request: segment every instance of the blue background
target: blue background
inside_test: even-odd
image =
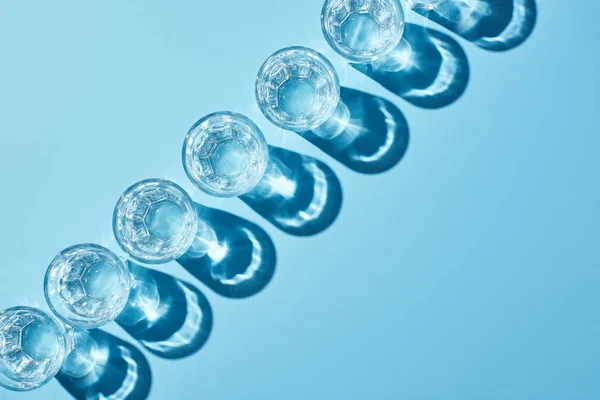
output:
[[[345,64],[327,48],[319,27],[320,0],[189,1],[127,0],[0,1],[0,132],[1,224],[0,309],[22,304],[44,307],[42,284],[45,268],[59,250],[79,242],[97,242],[118,251],[111,229],[112,208],[122,191],[137,180],[152,177],[170,178],[192,192],[194,200],[235,213],[266,228],[277,246],[278,262],[275,278],[263,292],[247,300],[229,300],[209,291],[174,263],[160,269],[197,284],[211,301],[215,320],[210,340],[199,353],[180,361],[167,361],[148,354],[154,378],[150,399],[600,399],[599,292],[600,162],[598,6],[594,1],[579,6],[554,0],[539,0],[537,29],[525,44],[509,52],[491,53],[462,40],[472,72],[466,93],[454,105],[432,112],[405,103]],[[270,143],[323,159],[337,172],[344,189],[344,204],[338,220],[323,235],[299,239],[279,232],[237,199],[218,200],[194,190],[181,168],[180,151],[185,132],[198,118],[217,109],[242,112],[258,122]],[[404,159],[388,173],[370,176],[353,173],[298,136],[269,125],[254,104],[254,81],[257,70],[270,53],[288,45],[306,45],[324,52],[336,63],[343,84],[383,96],[400,106],[410,125],[410,146]],[[0,399],[69,398],[55,379],[40,390],[20,395],[0,389]],[[106,329],[132,342],[115,324]],[[423,19],[411,13],[408,21],[421,23]]]

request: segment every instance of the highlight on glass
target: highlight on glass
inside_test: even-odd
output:
[[[135,260],[145,263],[156,264],[169,262],[183,255],[191,245],[195,238],[198,226],[198,218],[194,204],[185,190],[178,185],[170,181],[162,179],[148,179],[134,184],[123,193],[118,201],[113,214],[113,230],[119,246]]]
[[[185,171],[190,180],[202,191],[210,195],[218,197],[233,197],[242,195],[253,189],[264,175],[268,161],[268,148],[263,133],[253,121],[243,115],[231,112],[217,112],[206,116],[199,120],[190,130],[185,139],[182,152],[182,159]]]
[[[338,75],[329,60],[319,53],[311,49],[303,47],[289,47],[278,51],[267,59],[258,72],[256,83],[256,99],[261,111],[272,123],[281,128],[297,132],[312,130],[324,124],[335,112],[339,102],[340,94],[340,87]]]
[[[0,385],[8,389],[16,391],[26,391],[35,389],[42,386],[52,379],[58,372],[70,348],[70,342],[63,326],[52,317],[38,309],[30,307],[13,307],[0,312]]]
[[[402,6],[398,0],[326,0],[323,6],[321,14],[321,24],[323,33],[330,46],[343,57],[355,63],[370,63],[387,55],[393,51],[399,43],[403,33],[405,24],[405,18]]]
[[[132,276],[125,264],[119,257],[109,250],[101,246],[93,244],[80,244],[68,248],[62,251],[56,256],[47,269],[44,282],[44,292],[48,304],[56,316],[69,326],[89,329],[101,326],[115,319],[126,305],[129,295],[132,282]]]
[[[434,9],[437,5],[443,2],[445,0],[406,0],[406,1],[411,9],[425,9],[430,10]]]

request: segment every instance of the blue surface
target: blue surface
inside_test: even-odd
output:
[[[346,64],[327,47],[318,24],[322,0],[206,1],[0,1],[0,176],[3,181],[1,247],[4,255],[0,275],[0,309],[18,305],[43,305],[42,278],[49,261],[62,249],[78,242],[96,242],[119,252],[111,231],[112,209],[122,191],[137,180],[152,177],[170,178],[187,188],[196,202],[228,211],[263,226],[275,243],[278,263],[274,279],[264,291],[248,299],[234,300],[217,295],[174,262],[159,269],[197,285],[208,298],[215,316],[209,341],[196,355],[172,362],[145,352],[154,373],[150,399],[289,399],[596,399],[600,397],[599,295],[600,175],[598,48],[600,5],[591,1],[583,7],[567,7],[556,1],[538,0],[538,21],[534,33],[522,46],[507,52],[491,53],[453,35],[467,52],[471,76],[463,97],[441,110],[420,109],[396,97]],[[270,144],[322,159],[336,171],[345,197],[339,217],[329,229],[316,237],[300,238],[281,233],[238,199],[216,200],[193,189],[180,164],[181,145],[188,129],[199,117],[219,109],[245,113],[259,124]],[[254,101],[254,77],[261,64],[274,50],[291,45],[306,45],[326,53],[337,66],[343,85],[378,94],[400,106],[410,128],[410,144],[403,160],[387,173],[363,176],[346,168],[297,135],[274,128],[260,113]],[[21,394],[0,390],[0,400],[70,398],[55,380],[39,391]],[[135,345],[115,323],[107,330]],[[410,13],[409,21],[422,24],[422,17]]]

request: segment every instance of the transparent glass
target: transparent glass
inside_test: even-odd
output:
[[[243,115],[231,112],[218,112],[206,116],[199,120],[190,130],[185,139],[182,152],[183,165],[187,175],[198,188],[208,194],[219,197],[233,197],[241,195],[251,190],[260,180],[264,174],[268,161],[268,147],[263,134],[255,123]]]
[[[48,304],[54,313],[69,326],[89,329],[101,326],[115,319],[125,306],[128,298],[132,281],[132,277],[126,266],[119,257],[104,247],[93,244],[80,244],[68,248],[59,253],[50,264],[45,275],[44,288],[45,296]]]
[[[268,58],[259,71],[256,82],[256,97],[259,107],[265,116],[273,123],[279,127],[298,132],[311,130],[321,125],[331,117],[339,103],[340,89],[338,76],[332,64],[321,54],[313,50],[302,47],[290,47],[278,51]]]
[[[18,391],[25,391],[35,389],[45,384],[57,374],[70,347],[64,328],[54,319],[45,313],[37,309],[29,307],[14,307],[0,312],[0,385],[8,389]]]
[[[403,34],[405,23],[405,16],[399,0],[326,0],[322,9],[321,22],[323,33],[327,41],[334,50],[348,60],[359,63],[368,63],[378,59],[390,53],[398,44]]]
[[[171,181],[160,179],[150,179],[136,183],[125,191],[121,196],[115,208],[113,216],[113,228],[115,236],[121,248],[137,261],[152,264],[165,263],[173,260],[184,254],[194,240],[198,224],[198,218],[194,204],[188,194],[179,186]]]
[[[415,9],[435,10],[436,15],[452,23],[461,23],[460,29],[465,31],[471,29],[472,20],[473,18],[478,19],[477,15],[480,13],[488,14],[490,5],[478,0],[436,0],[407,0],[412,8]]]
[[[101,359],[102,353],[97,344],[86,329],[76,329],[71,331],[72,350],[66,356],[64,361],[60,369],[61,373],[73,378],[81,378],[87,375],[94,370],[98,363],[104,361]]]
[[[433,9],[439,4],[445,0],[406,0],[410,8],[414,9],[418,8],[422,8],[431,10]]]

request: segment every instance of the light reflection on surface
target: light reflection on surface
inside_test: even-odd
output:
[[[280,225],[288,229],[297,229],[320,219],[325,211],[327,205],[328,181],[326,174],[314,160],[303,160],[303,166],[313,177],[314,181],[312,190],[314,194],[311,201],[304,209],[300,210],[294,215],[289,216],[275,215],[274,218]],[[285,193],[280,190],[277,193]],[[291,195],[288,199],[293,197]]]
[[[238,298],[251,296],[263,290],[270,281],[275,272],[276,260],[276,254],[274,245],[268,234],[256,224],[226,212],[196,204],[197,210],[203,223],[211,228],[198,231],[198,242],[203,244],[202,251],[193,248],[177,260],[186,269],[204,284],[214,291],[224,296]]]
[[[150,367],[146,359],[140,351],[128,343],[100,330],[95,329],[88,331],[81,331],[75,334],[80,338],[74,342],[76,346],[56,378],[60,383],[71,395],[77,399],[145,400],[149,394],[152,380]]]
[[[353,67],[379,83],[387,89],[414,105],[425,108],[438,108],[447,106],[458,99],[465,91],[469,78],[469,66],[466,54],[458,42],[449,36],[438,31],[413,24],[406,24],[404,36],[398,47],[388,56],[371,64],[352,64]]]
[[[354,161],[362,163],[367,163],[371,164],[379,162],[390,153],[397,139],[397,130],[399,125],[388,104],[380,99],[376,99],[377,109],[383,116],[385,123],[385,129],[383,131],[383,135],[384,139],[382,143],[373,153],[369,154],[362,153],[355,148],[351,149],[349,153],[350,158]],[[361,132],[363,134],[369,133],[369,130],[363,128]]]
[[[493,51],[505,51],[516,47],[526,41],[533,31],[537,17],[537,8],[535,0],[445,0],[432,10],[414,9],[420,14],[481,47]]]
[[[151,352],[163,358],[180,358],[188,356],[198,351],[207,342],[212,326],[212,311],[207,300],[198,289],[169,275],[131,263],[129,267],[135,278],[135,282],[130,299],[124,311],[116,320],[130,335]]]
[[[415,97],[419,98],[432,97],[450,90],[458,73],[460,68],[462,67],[459,59],[454,56],[452,45],[435,37],[431,37],[430,39],[441,55],[441,62],[438,74],[428,87],[424,88],[414,88],[405,92],[403,96],[408,98]],[[419,60],[414,60],[413,63],[419,69]]]
[[[409,130],[407,121],[399,108],[389,101],[379,97],[358,90],[341,87],[341,97],[349,111],[351,117],[341,133],[332,139],[324,140],[311,132],[303,132],[303,137],[346,166],[358,172],[371,174],[383,172],[393,167],[402,159],[406,152],[409,140]]]
[[[335,220],[341,208],[342,194],[340,182],[332,170],[324,163],[311,157],[306,156],[281,148],[269,146],[270,160],[265,176],[253,191],[241,197],[244,202],[279,229],[290,234],[302,236],[313,235],[322,231],[331,225]]]
[[[514,0],[514,9],[509,23],[501,33],[494,37],[483,37],[475,41],[477,45],[490,50],[507,50],[515,47],[522,43],[528,38],[532,31],[536,20],[537,13],[534,0]]]
[[[187,306],[187,316],[184,323],[179,330],[173,333],[167,339],[154,341],[150,340],[139,340],[145,347],[159,354],[168,354],[172,349],[187,346],[195,341],[197,337],[201,334],[203,314],[199,305],[198,295],[192,291],[180,282],[176,282],[179,288],[185,294],[185,302]]]

